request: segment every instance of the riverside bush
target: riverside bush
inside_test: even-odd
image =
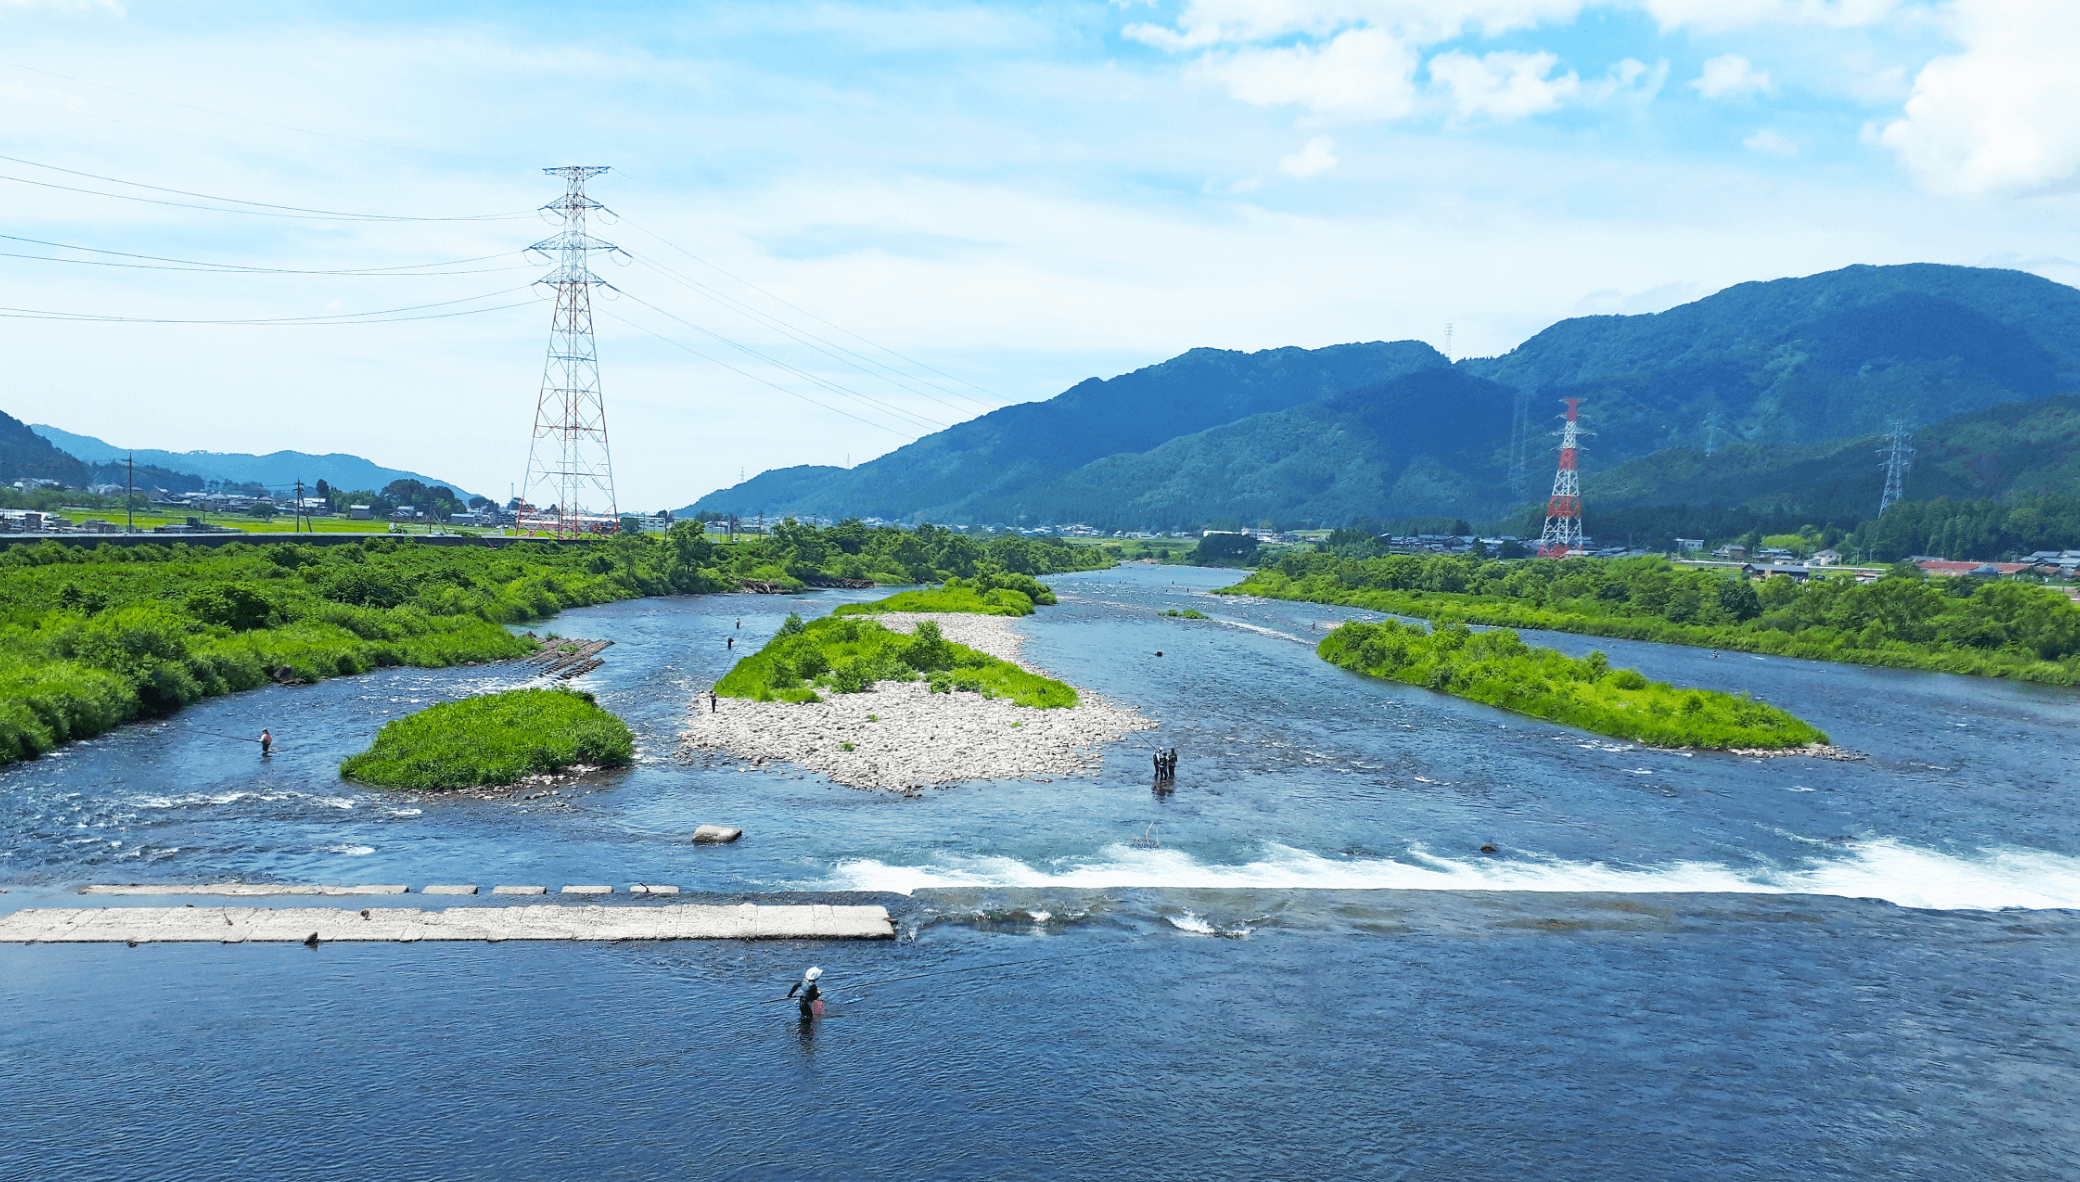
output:
[[[629,533],[577,544],[525,542],[501,548],[421,545],[408,538],[378,536],[334,546],[298,543],[76,547],[50,542],[0,548],[0,765],[33,756],[135,718],[164,714],[206,696],[254,688],[274,680],[315,680],[394,665],[440,666],[524,655],[533,647],[504,628],[576,607],[641,596],[729,591],[756,572],[778,572],[792,584],[804,575],[880,578],[886,581],[995,578],[988,594],[1010,596],[1034,574],[1111,566],[1098,548],[1012,536],[983,541],[935,527],[871,529],[854,520],[828,529],[786,521],[767,534],[729,542],[707,537],[700,522],[680,522],[663,534]]]
[[[873,602],[847,605],[837,608],[833,615],[858,615],[890,612],[951,613],[1014,616],[1031,615],[1037,605],[1053,605],[1057,600],[1051,589],[1028,576],[989,571],[971,580],[951,576],[940,587],[907,591]]]
[[[1464,557],[1403,555],[1357,560],[1319,553],[1291,555],[1220,592],[1320,602],[1433,620],[1447,615],[1474,624],[1559,631],[1843,662],[2003,677],[2065,685],[2080,685],[2080,610],[2057,590],[2015,582],[1928,578],[1912,566],[1897,566],[1885,577],[1862,585],[1845,576],[1817,578],[1801,584],[1781,575],[1756,584],[1735,572],[1679,568],[1655,558],[1491,561]]]
[[[510,784],[528,776],[560,771],[576,765],[619,766],[633,760],[633,739],[623,721],[598,706],[592,694],[559,688],[516,690],[438,704],[383,725],[370,748],[342,762],[343,777],[378,787],[427,791]]]
[[[1355,672],[1423,687],[1601,734],[1667,747],[1780,749],[1827,742],[1827,735],[1782,710],[1746,697],[1653,682],[1634,670],[1612,670],[1601,651],[1580,659],[1527,644],[1506,628],[1477,633],[1458,623],[1443,623],[1433,630],[1387,621],[1377,624],[1345,623],[1317,646],[1323,659]]]
[[[834,693],[861,693],[877,682],[927,680],[932,693],[962,690],[1037,708],[1073,707],[1079,698],[1072,686],[1028,672],[1011,663],[945,640],[935,621],[920,621],[915,635],[905,635],[858,616],[834,616],[803,624],[794,616],[760,652],[745,657],[714,687],[717,695],[763,701],[813,702],[821,700],[818,688]]]

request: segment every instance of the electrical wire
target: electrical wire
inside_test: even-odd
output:
[[[775,295],[674,243],[642,225],[617,214],[624,222],[661,243],[728,278],[754,290],[774,301],[867,345],[929,372],[978,392],[1007,405],[1016,403],[1012,399],[945,372],[847,329]],[[648,184],[625,169],[617,169],[617,175],[667,200],[686,208],[683,202]],[[935,389],[964,398],[969,396],[934,385]],[[980,405],[990,405],[971,398]]]
[[[245,326],[389,323],[404,320],[434,319],[476,314],[532,305],[540,301],[530,300],[490,307],[421,316],[407,316],[399,314],[499,297],[528,289],[529,285],[460,299],[392,309],[311,317],[188,319],[120,316],[86,313],[75,313],[25,308],[0,307],[0,316],[31,319],[95,322]]]
[[[438,217],[349,213],[250,201],[141,183],[62,167],[0,154],[1,160],[94,180],[233,205],[250,206],[254,208],[240,209],[196,205],[63,185],[0,174],[0,179],[54,189],[183,208],[203,209],[207,211],[305,219],[389,222],[472,222],[512,220],[537,216],[535,210],[505,213]]]
[[[78,265],[210,274],[249,275],[300,275],[346,277],[427,277],[499,273],[531,268],[524,263],[501,267],[440,271],[324,270],[212,265],[176,265],[120,262],[108,260],[74,259],[17,252],[0,252],[0,257]]]
[[[845,386],[778,360],[650,303],[642,298],[623,292],[627,298],[722,343],[776,367],[785,370],[841,396],[865,403],[930,430],[944,429],[946,425],[855,391]]]
[[[711,363],[795,398],[876,429],[888,432],[913,443],[917,437],[822,402],[765,378],[730,364],[609,310],[601,310],[601,314]]]
[[[0,239],[55,248],[167,263],[183,263],[236,270],[275,271],[279,269],[254,267],[243,264],[220,264],[88,247],[72,244],[1,234]],[[420,268],[460,266],[506,257],[514,252],[503,252],[492,255],[421,264],[411,264],[388,267],[327,270],[291,271],[286,273],[338,275],[367,274],[414,271]]]
[[[655,261],[630,254],[632,260],[704,296],[781,333],[803,345],[878,380],[886,381],[907,393],[919,396],[943,406],[965,418],[973,412],[906,383],[908,376],[790,325]],[[874,365],[888,373],[877,372],[867,365]],[[933,389],[928,383],[918,383]]]

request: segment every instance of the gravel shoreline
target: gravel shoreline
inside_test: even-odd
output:
[[[704,691],[698,694],[682,738],[682,755],[719,750],[758,765],[768,761],[794,763],[854,788],[905,791],[975,779],[1032,779],[1094,774],[1102,764],[1103,747],[1135,731],[1151,729],[1157,724],[1140,713],[1080,690],[1078,707],[1042,710],[966,692],[934,694],[921,682],[879,682],[867,693],[829,695],[824,702],[800,704],[720,698],[711,714]],[[1017,663],[1024,642],[1007,617],[930,613],[890,613],[869,617],[896,631],[913,632],[919,620],[934,619],[948,640]]]

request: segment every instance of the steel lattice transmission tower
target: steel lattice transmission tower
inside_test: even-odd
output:
[[[1912,435],[1905,420],[1894,422],[1887,448],[1879,453],[1884,456],[1886,477],[1879,510],[1880,516],[1890,505],[1903,498],[1905,480],[1911,468],[1915,450],[1910,446]]]
[[[1582,529],[1580,485],[1577,460],[1579,448],[1578,406],[1582,398],[1566,398],[1565,422],[1559,452],[1559,458],[1538,551],[1540,557],[1560,558],[1584,549],[1585,537]]]
[[[543,169],[566,182],[565,194],[541,208],[562,217],[563,230],[527,249],[551,258],[554,268],[537,282],[555,289],[555,307],[525,480],[519,492],[521,529],[571,536],[608,530],[619,522],[593,324],[592,287],[607,286],[588,266],[591,253],[619,251],[618,247],[591,236],[586,228],[588,214],[606,209],[584,193],[585,180],[608,171],[604,166],[568,166]]]

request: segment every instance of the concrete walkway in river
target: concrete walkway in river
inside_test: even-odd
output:
[[[757,939],[888,939],[896,930],[885,908],[878,905],[745,905],[562,906],[545,904],[465,907],[436,910],[384,907],[356,910],[335,907],[273,908],[215,906],[26,909],[0,918],[0,943],[144,942],[307,942],[314,934],[319,942],[410,942],[423,941]]]

